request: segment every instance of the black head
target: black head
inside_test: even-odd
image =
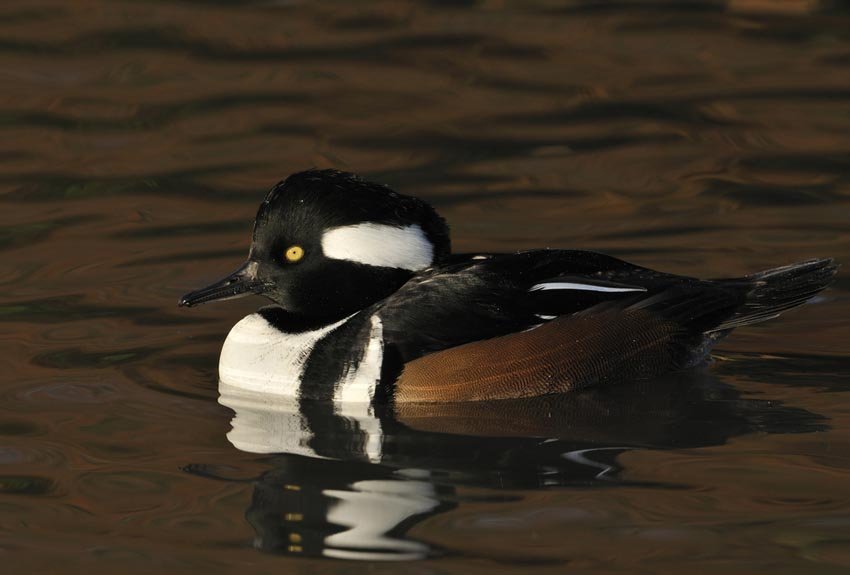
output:
[[[179,304],[189,306],[251,294],[261,294],[283,308],[288,315],[318,324],[336,321],[390,295],[418,271],[440,261],[451,253],[448,226],[431,206],[419,199],[399,194],[384,186],[365,181],[352,174],[331,170],[311,170],[292,175],[272,189],[258,210],[248,260],[239,270],[215,284],[184,296]]]

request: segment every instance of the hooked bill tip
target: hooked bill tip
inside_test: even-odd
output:
[[[203,299],[196,297],[196,292],[190,292],[180,297],[177,304],[178,307],[193,307],[199,303],[203,303]]]

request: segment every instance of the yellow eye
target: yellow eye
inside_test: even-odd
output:
[[[304,255],[304,251],[302,247],[295,245],[288,248],[285,253],[285,257],[288,262],[293,263],[297,262],[302,259]]]

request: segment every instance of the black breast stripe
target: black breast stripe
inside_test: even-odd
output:
[[[299,389],[299,399],[333,402],[335,392],[347,370],[358,368],[369,342],[371,315],[364,313],[359,313],[349,319],[337,328],[327,334],[315,344],[306,361]]]

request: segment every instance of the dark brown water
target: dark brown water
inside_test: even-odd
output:
[[[312,422],[321,432],[311,447],[339,461],[278,452],[299,436],[290,414],[258,402],[228,402],[240,412],[228,440],[233,411],[217,402],[216,357],[229,326],[261,303],[247,300],[185,312],[174,307],[179,295],[229,271],[245,254],[255,207],[269,186],[291,172],[313,166],[349,169],[431,200],[453,225],[456,249],[507,251],[541,246],[595,248],[661,270],[701,276],[732,276],[821,255],[850,263],[850,9],[842,0],[731,0],[727,2],[334,2],[94,1],[18,1],[0,4],[0,283],[3,350],[0,395],[0,562],[17,573],[315,573],[396,573],[400,567],[377,559],[426,558],[403,566],[409,573],[681,573],[846,573],[850,566],[850,303],[846,271],[817,302],[766,325],[739,330],[716,351],[714,366],[645,385],[516,405],[407,416],[405,421],[386,424],[378,455],[337,418]],[[375,563],[317,558],[331,548]]]

